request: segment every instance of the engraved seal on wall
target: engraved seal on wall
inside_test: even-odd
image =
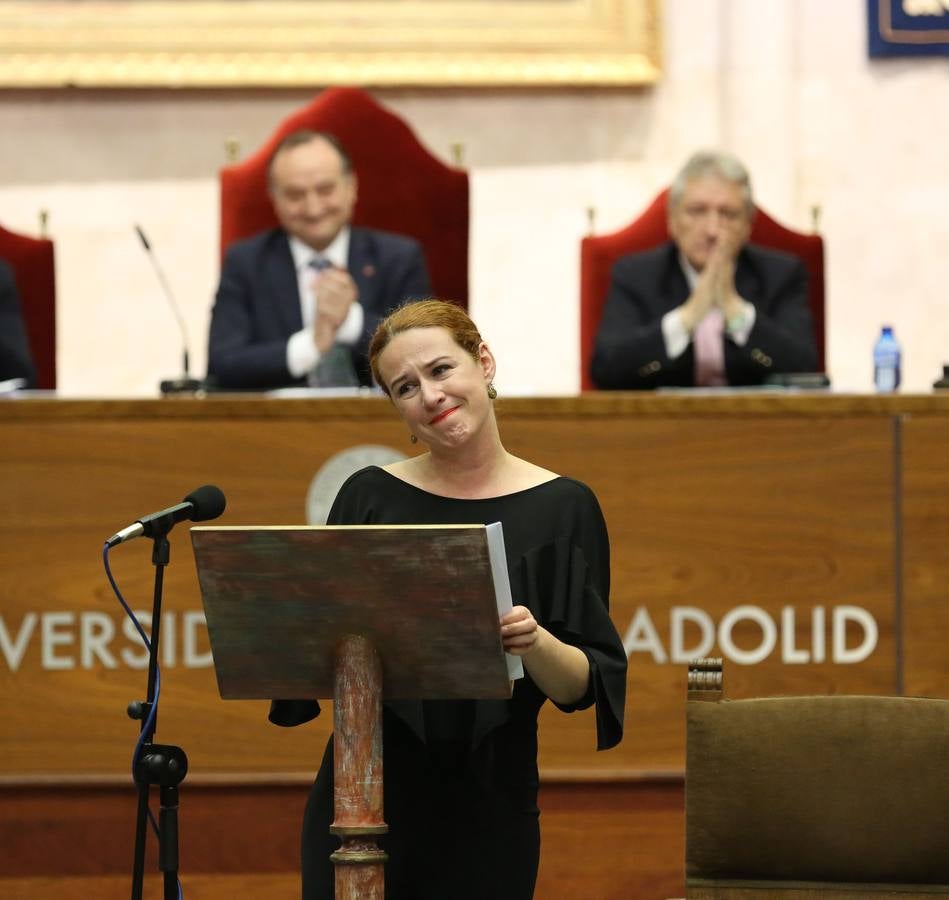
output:
[[[406,458],[406,454],[389,446],[381,445],[358,445],[335,454],[326,461],[315,474],[308,489],[306,501],[306,513],[307,523],[311,525],[325,525],[330,510],[340,487],[355,472],[367,466],[383,466]]]

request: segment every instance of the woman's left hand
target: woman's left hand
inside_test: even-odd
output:
[[[516,606],[500,619],[502,644],[505,651],[523,658],[525,669],[536,684],[550,699],[562,704],[569,704],[580,700],[586,693],[590,677],[590,663],[585,653],[577,647],[565,643],[538,624],[530,610],[523,606]]]
[[[511,611],[504,615],[500,620],[502,644],[505,651],[514,655],[524,656],[532,651],[536,645],[539,636],[538,625],[529,609],[523,606],[514,606]]]

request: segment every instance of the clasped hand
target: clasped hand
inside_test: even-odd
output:
[[[317,312],[314,323],[314,340],[320,352],[325,352],[334,342],[336,333],[345,321],[353,304],[358,301],[358,289],[350,273],[343,269],[331,268],[323,271],[316,281],[314,292]]]
[[[741,311],[742,301],[735,287],[735,261],[740,245],[733,237],[719,239],[697,281],[691,296],[683,307],[687,327],[691,332],[713,307],[720,309],[727,320]]]

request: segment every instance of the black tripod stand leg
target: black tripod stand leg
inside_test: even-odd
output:
[[[147,820],[149,792],[150,788],[149,783],[138,783],[138,801],[135,838],[131,900],[142,900],[145,854],[145,848],[147,833]]]
[[[178,788],[174,786],[161,786],[160,791],[159,837],[159,868],[164,874],[164,900],[177,900],[178,896],[178,815]]]

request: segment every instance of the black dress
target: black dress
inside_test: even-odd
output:
[[[529,900],[533,895],[539,859],[537,715],[546,698],[525,671],[509,700],[384,702],[383,716],[384,816],[390,830],[378,843],[389,855],[385,875],[387,900]],[[579,647],[590,659],[591,675],[587,694],[575,704],[557,706],[567,712],[596,704],[597,748],[606,750],[621,740],[626,686],[626,658],[622,643],[608,615],[609,545],[604,520],[595,496],[583,483],[562,477],[510,495],[470,501],[440,497],[414,487],[374,466],[355,473],[342,485],[329,516],[328,524],[443,524],[502,523],[513,601],[529,608],[539,624],[566,643]],[[328,857],[340,842],[327,831],[333,819],[333,774],[331,738],[307,805],[302,838],[303,900],[328,900],[333,897],[333,866]],[[274,701],[269,718],[279,725],[297,725],[319,714],[316,701]]]

